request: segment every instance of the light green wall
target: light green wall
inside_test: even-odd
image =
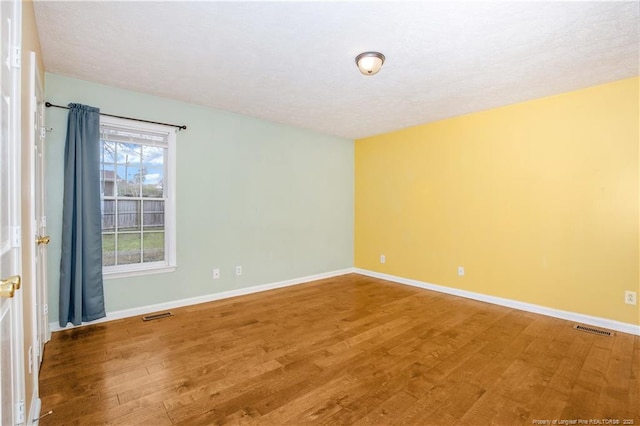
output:
[[[55,104],[82,103],[101,108],[103,112],[151,120],[188,125],[188,130],[177,134],[177,270],[172,273],[109,280],[105,281],[106,307],[110,312],[302,277],[353,267],[354,142],[244,116],[46,73],[46,99]],[[47,136],[47,212],[49,232],[52,238],[48,266],[50,318],[54,321],[58,316],[59,276],[62,201],[63,159],[67,111],[48,107],[46,116],[48,128],[53,128]],[[221,279],[213,280],[211,276],[213,267],[221,268]],[[235,277],[235,265],[243,265],[243,275]]]

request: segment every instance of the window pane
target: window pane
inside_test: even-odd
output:
[[[162,198],[164,194],[163,195],[164,168],[148,167],[144,169],[144,179],[142,187],[142,196],[147,197]]]
[[[134,143],[117,143],[116,145],[117,152],[117,156],[116,156],[118,164],[140,164],[141,160],[140,156],[141,154],[142,146],[138,144]]]
[[[116,200],[102,200],[102,228],[103,232],[106,231],[115,231],[115,212]]]
[[[117,252],[118,265],[137,263],[141,263],[141,237],[140,233],[118,233]]]
[[[164,232],[145,232],[143,235],[143,262],[149,262],[164,261]]]
[[[142,196],[149,197],[155,197],[159,198],[163,197],[163,189],[164,169],[166,150],[165,148],[154,146],[143,146],[142,151],[142,166],[144,177],[142,188]]]
[[[107,163],[115,163],[115,143],[110,141],[102,141],[101,148],[101,156],[102,162]]]
[[[153,230],[164,230],[164,222],[165,218],[164,211],[164,201],[160,200],[143,200],[144,206],[144,231]]]
[[[143,146],[142,151],[142,162],[145,167],[164,167],[164,158],[166,149],[161,147],[151,146]]]
[[[114,196],[116,176],[113,164],[102,164],[100,172],[101,186],[101,193],[105,196]]]
[[[116,179],[115,166],[115,151],[116,147],[115,143],[107,141],[101,141],[101,159],[100,168],[101,190],[101,194],[108,196],[114,196]]]
[[[118,207],[118,213],[117,217],[119,231],[133,231],[141,229],[140,216],[140,200],[124,200],[120,199],[117,203]]]
[[[118,183],[118,196],[129,196],[138,197],[141,193],[141,182],[142,178],[141,163],[141,152],[142,148],[139,144],[117,143],[117,158],[118,162],[117,169],[117,173],[119,178]]]
[[[115,235],[111,234],[103,234],[102,239],[102,260],[103,266],[111,266],[115,264]]]

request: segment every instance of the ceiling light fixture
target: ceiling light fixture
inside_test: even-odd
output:
[[[373,75],[377,73],[381,68],[385,60],[385,57],[382,53],[369,51],[371,52],[364,52],[358,55],[355,59],[358,68],[362,74],[367,75]]]

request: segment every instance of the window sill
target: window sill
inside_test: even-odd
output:
[[[142,276],[155,274],[166,273],[174,272],[178,266],[173,266],[168,266],[156,267],[145,269],[140,269],[125,270],[110,272],[103,272],[103,279],[105,280],[138,276]]]

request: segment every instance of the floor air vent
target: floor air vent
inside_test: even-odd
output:
[[[613,332],[609,331],[581,325],[574,325],[574,329],[594,334],[605,336],[613,336],[616,334]]]
[[[143,321],[148,321],[160,319],[170,317],[174,315],[170,312],[165,312],[163,313],[155,314],[144,316],[142,318]]]

